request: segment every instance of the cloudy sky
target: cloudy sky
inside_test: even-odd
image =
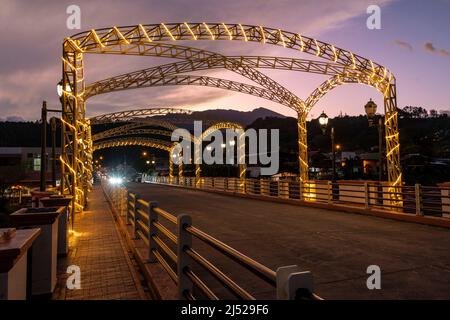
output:
[[[388,67],[397,77],[399,106],[411,105],[422,106],[428,109],[450,110],[450,0],[284,0],[243,0],[233,1],[201,0],[130,0],[126,1],[112,0],[67,0],[0,0],[0,29],[1,49],[0,72],[0,119],[18,119],[33,120],[38,118],[41,102],[46,99],[51,107],[58,107],[55,85],[61,77],[61,46],[64,38],[79,31],[66,29],[66,8],[73,3],[81,8],[81,30],[113,26],[170,22],[219,22],[261,25],[301,33],[352,51]],[[87,107],[89,116],[122,110],[169,106],[198,110],[215,108],[250,110],[261,106],[288,115],[295,115],[290,109],[263,99],[213,88],[177,86],[139,89],[101,95],[90,100]],[[324,110],[331,116],[341,113],[360,114],[366,101],[372,97],[381,107],[383,98],[374,89],[356,85],[345,85],[326,95],[310,113],[314,118]],[[88,83],[108,77],[172,61],[162,58],[86,55],[86,79]],[[229,55],[276,55],[312,59],[309,55],[272,46],[239,42],[205,42],[194,45]],[[261,70],[303,99],[318,85],[327,79],[323,76],[283,71]],[[381,30],[369,30],[366,26],[367,15],[366,10],[369,3],[381,6]],[[214,70],[202,74],[249,83],[248,80],[228,71]]]

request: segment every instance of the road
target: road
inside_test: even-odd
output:
[[[183,214],[191,214],[194,225],[252,258],[275,270],[277,267],[296,264],[303,270],[311,270],[314,276],[315,291],[326,299],[450,299],[450,230],[441,228],[349,213],[248,199],[199,191],[167,186],[131,183],[127,188],[141,195],[144,199],[158,202],[160,207],[176,215]],[[194,246],[206,251],[210,258],[247,289],[256,293],[257,298],[274,298],[273,291],[251,275],[238,268],[228,259],[208,252],[204,246],[195,242]],[[369,290],[366,283],[368,276],[367,267],[371,265],[378,265],[381,269],[381,290]],[[219,291],[219,284],[212,286]]]

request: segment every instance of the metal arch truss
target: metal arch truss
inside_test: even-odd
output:
[[[381,81],[368,75],[353,71],[348,71],[344,73],[333,77],[324,82],[312,92],[306,101],[306,112],[308,113],[323,96],[340,85],[348,83],[355,83],[368,85],[378,90],[384,96],[385,114],[385,125],[386,154],[387,162],[388,180],[391,184],[391,188],[402,184],[402,176],[399,152],[400,145],[399,138],[396,93],[396,87],[395,78],[391,78],[390,81]],[[306,118],[301,125],[306,125]]]
[[[173,170],[173,160],[172,155],[175,145],[172,144],[166,141],[144,137],[120,137],[103,141],[95,142],[93,147],[93,151],[109,148],[119,147],[134,146],[143,146],[163,150],[168,152],[169,156],[169,176],[172,182],[174,177]],[[182,178],[183,174],[182,169],[178,171],[179,178]]]
[[[145,137],[120,137],[122,138],[117,138],[99,142],[94,143],[93,147],[93,151],[96,151],[107,148],[119,147],[130,146],[145,146],[163,150],[169,152],[170,152],[172,148],[172,144],[167,142],[167,141]]]
[[[152,121],[148,121],[132,123],[126,124],[110,129],[100,132],[92,136],[92,139],[94,142],[100,140],[108,138],[126,135],[133,134],[129,132],[134,132],[139,129],[143,127],[152,126],[161,127],[167,130],[149,129],[142,129],[145,130],[154,130],[149,134],[154,134],[167,136],[171,136],[173,130],[177,130],[177,127],[165,121],[160,121],[154,120]]]
[[[197,140],[197,144],[201,143],[204,139],[211,135],[214,132],[223,129],[230,129],[235,131],[237,135],[238,143],[238,155],[237,153],[239,168],[239,189],[241,193],[245,192],[246,166],[245,151],[246,153],[245,129],[241,124],[234,122],[218,122],[207,129],[202,133],[201,138],[199,143]],[[200,155],[196,151],[195,158],[197,163],[200,159]],[[196,186],[200,187],[201,180],[197,178]],[[197,151],[203,148],[198,147],[194,149]],[[200,178],[200,172],[198,176]]]
[[[351,52],[300,34],[261,26],[218,23],[178,23],[162,24],[140,25],[99,29],[80,33],[66,39],[63,46],[63,119],[63,140],[64,146],[61,160],[63,164],[62,192],[74,195],[76,209],[83,206],[81,198],[90,170],[85,166],[89,158],[89,125],[85,117],[85,92],[83,58],[84,53],[140,55],[152,55],[156,52],[170,51],[170,49],[154,46],[154,42],[185,40],[216,40],[249,41],[275,45],[313,55],[342,66],[346,69],[368,76],[372,79],[371,83],[385,86],[384,99],[385,104],[387,153],[390,186],[394,187],[402,183],[400,164],[400,157],[396,102],[396,88],[394,75],[385,67]],[[192,59],[190,49],[173,52],[177,59]],[[205,50],[196,53],[196,60],[209,57]],[[306,118],[305,112],[299,112],[299,123],[303,123]],[[301,170],[301,180],[307,180],[307,171]],[[306,135],[306,127],[301,125],[301,134]],[[298,155],[303,158],[305,154],[301,149]],[[299,136],[299,146],[303,138]]]
[[[285,105],[291,108],[295,105],[303,106],[293,109],[298,111],[304,109],[304,102],[295,102],[296,98],[292,96],[286,97],[277,93],[277,91],[273,91],[240,82],[205,76],[183,75],[166,75],[168,76],[153,77],[147,78],[143,81],[134,81],[130,83],[118,83],[118,85],[111,85],[117,83],[114,78],[108,85],[96,89],[95,94],[101,94],[116,91],[125,90],[148,87],[179,85],[186,85],[203,86],[223,89],[251,95],[265,99]],[[92,97],[94,91],[90,91],[90,95],[85,98]]]
[[[106,114],[101,115],[90,118],[91,125],[107,123],[132,121],[139,117],[151,117],[155,116],[176,115],[188,115],[193,114],[191,110],[176,108],[150,108],[146,109],[142,109],[130,110],[112,113]],[[146,121],[151,119],[140,119],[137,121]]]

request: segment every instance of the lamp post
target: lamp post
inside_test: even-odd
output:
[[[51,170],[52,178],[52,185],[55,189],[56,185],[56,120],[58,120],[54,117],[53,116],[50,120],[51,125],[51,129],[52,149],[52,172]]]
[[[377,105],[370,99],[365,106],[365,111],[368,118],[369,126],[370,127],[376,126],[378,130],[379,158],[378,165],[379,163],[379,181],[381,182],[383,179],[383,155],[382,151],[383,147],[383,133],[384,129],[383,124],[383,116],[376,114],[377,109]]]
[[[332,160],[332,181],[335,182],[336,178],[336,169],[335,164],[336,160],[335,145],[335,132],[334,127],[331,127],[330,137],[331,137]],[[328,116],[323,112],[322,113],[318,119],[323,135],[325,135],[328,126],[329,120]]]
[[[47,105],[46,101],[43,101],[43,103],[41,111],[41,158],[40,163],[41,161],[40,172],[40,191],[45,191],[46,189],[46,173],[47,169],[46,162],[46,152],[47,138],[46,140],[47,132]]]

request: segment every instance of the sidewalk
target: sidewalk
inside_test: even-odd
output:
[[[95,186],[89,197],[89,209],[75,216],[75,230],[70,239],[70,250],[67,258],[58,259],[58,282],[53,296],[54,300],[106,300],[119,299],[138,300],[149,299],[140,283],[140,277],[128,255],[126,247],[118,232],[111,212],[100,186]],[[70,290],[66,288],[67,275],[66,270],[69,265],[79,266],[81,271],[81,290]]]

